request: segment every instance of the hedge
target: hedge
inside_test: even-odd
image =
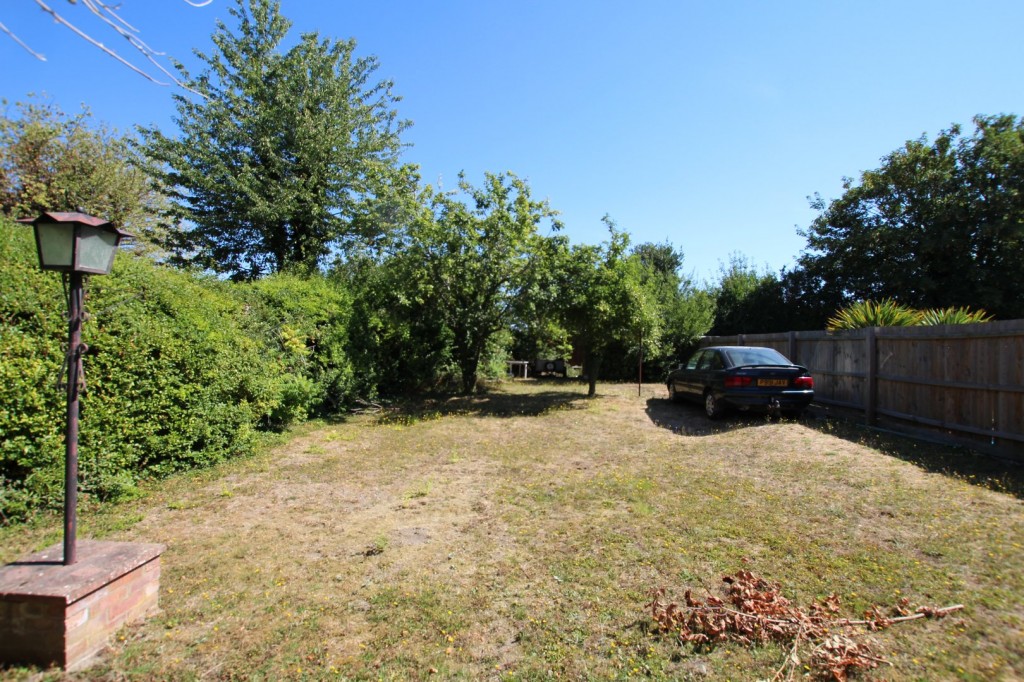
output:
[[[120,253],[112,275],[87,277],[85,308],[90,315],[83,328],[86,386],[81,397],[80,488],[82,499],[111,499],[133,494],[139,478],[162,475],[251,453],[261,430],[279,429],[310,414],[325,414],[341,408],[347,400],[353,372],[345,354],[345,338],[351,307],[347,295],[322,277],[275,276],[254,284],[238,284],[160,266],[147,258]],[[21,520],[41,508],[59,508],[63,495],[64,425],[65,396],[56,387],[66,340],[65,303],[58,274],[39,272],[31,229],[0,218],[0,520]]]

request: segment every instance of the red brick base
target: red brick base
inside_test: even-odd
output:
[[[89,541],[77,542],[77,562],[69,567],[62,564],[63,548],[59,545],[0,568],[0,661],[11,663],[57,664],[68,670],[83,669],[106,644],[113,633],[125,624],[143,618],[157,608],[162,545]]]

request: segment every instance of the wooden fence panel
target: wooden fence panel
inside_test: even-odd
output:
[[[808,331],[726,337],[706,337],[702,345],[761,345],[775,348],[795,362],[807,367],[815,377],[815,403],[856,410],[869,422],[916,434],[922,430],[948,439],[1024,457],[1024,319],[983,324],[927,327],[889,327],[841,332]]]
[[[831,370],[834,374],[832,378],[835,383],[832,399],[835,404],[853,407],[864,407],[865,382],[867,378],[866,363],[867,359],[864,350],[864,334],[852,334],[845,336],[826,337],[827,343],[832,348]]]
[[[997,373],[1000,387],[1016,387],[1016,391],[1008,390],[1004,391],[996,412],[997,426],[1000,431],[1015,430],[1024,432],[1024,334],[1003,337],[998,349],[999,357]]]

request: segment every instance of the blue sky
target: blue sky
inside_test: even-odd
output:
[[[489,0],[438,2],[281,0],[282,13],[292,21],[294,35],[315,30],[325,37],[356,38],[360,55],[377,55],[380,77],[394,79],[401,117],[413,120],[405,160],[419,164],[425,182],[453,187],[460,171],[479,184],[485,171],[518,173],[559,212],[572,242],[598,243],[607,239],[600,217],[608,213],[636,242],[670,242],[685,254],[684,271],[711,280],[734,253],[773,271],[791,265],[806,243],[796,232],[814,218],[807,196],[838,197],[842,179],[878,166],[881,158],[907,140],[970,121],[975,114],[1023,113],[1024,1],[945,2],[941,0],[614,2],[599,0],[493,2]],[[150,84],[57,25],[31,0],[6,0],[0,7],[0,22],[48,59],[41,62],[0,34],[0,96],[14,102],[31,92],[43,92],[68,112],[88,103],[96,118],[124,131],[145,123],[173,131],[171,89]],[[194,9],[181,0],[121,0],[121,16],[138,28],[143,39],[196,69],[192,48],[208,50],[217,18],[228,20],[229,0]],[[91,19],[83,5],[51,0],[49,4],[88,32],[141,65],[128,44]]]

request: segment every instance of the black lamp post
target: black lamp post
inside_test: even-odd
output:
[[[76,522],[78,471],[79,385],[82,378],[82,355],[88,349],[81,341],[81,329],[84,318],[83,303],[83,278],[85,274],[109,274],[118,245],[122,239],[132,235],[116,228],[108,221],[81,213],[47,212],[33,219],[23,219],[19,221],[33,225],[41,270],[56,270],[68,275],[68,346],[66,358],[67,378],[67,396],[63,565],[70,565],[76,562]]]

